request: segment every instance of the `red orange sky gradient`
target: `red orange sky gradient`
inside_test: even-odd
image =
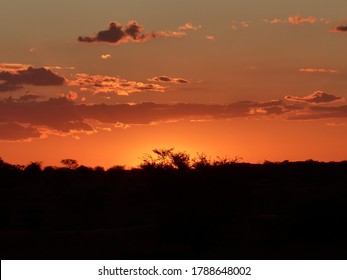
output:
[[[26,164],[32,161],[41,161],[45,165],[59,166],[62,158],[73,158],[83,165],[110,167],[117,164],[135,168],[141,161],[141,157],[155,148],[174,148],[191,154],[204,153],[213,157],[240,157],[247,162],[298,160],[340,161],[347,160],[347,65],[344,53],[347,43],[347,2],[342,0],[322,1],[275,1],[225,0],[161,1],[157,0],[141,1],[72,1],[63,0],[58,3],[36,0],[30,1],[4,0],[0,13],[0,27],[2,38],[0,46],[0,157],[9,163]]]

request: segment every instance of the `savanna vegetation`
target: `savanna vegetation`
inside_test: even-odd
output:
[[[203,154],[193,158],[185,152],[178,152],[173,149],[155,149],[152,154],[143,156],[141,166],[128,170],[121,166],[115,166],[107,170],[99,166],[93,168],[79,165],[75,159],[65,159],[61,161],[62,167],[45,167],[39,162],[32,162],[26,166],[12,165],[0,159],[0,259],[347,259],[347,161],[323,163],[310,160],[301,162],[265,162],[261,164],[244,163],[238,159],[218,158],[213,160]]]

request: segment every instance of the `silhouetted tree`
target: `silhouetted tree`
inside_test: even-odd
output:
[[[52,166],[48,166],[44,167],[43,171],[48,172],[52,172],[56,170],[56,168]]]
[[[144,161],[139,166],[144,169],[149,168],[175,169],[187,169],[191,167],[191,162],[189,154],[185,152],[175,152],[173,147],[169,149],[153,149],[152,152],[156,155],[154,156],[146,154],[142,159]]]
[[[241,157],[235,156],[234,158],[222,157],[217,157],[217,159],[212,162],[213,166],[226,166],[237,163],[238,162],[243,159]]]
[[[10,164],[6,162],[0,157],[0,169],[3,170],[18,169],[17,166]]]
[[[125,165],[116,165],[111,167],[106,171],[114,171],[125,170]]]
[[[34,161],[36,162],[32,162],[26,166],[24,170],[28,172],[38,172],[42,170],[42,162],[40,162]]]
[[[79,166],[77,161],[73,159],[64,159],[60,161],[62,162],[61,163],[67,168],[71,169],[75,169]]]
[[[101,166],[96,166],[95,168],[94,166],[94,171],[100,172],[104,172],[106,170]]]
[[[20,170],[24,170],[25,169],[25,165],[24,165],[17,164],[13,166],[15,169]]]
[[[172,159],[172,164],[175,168],[180,169],[187,169],[191,167],[190,156],[185,152],[172,152],[172,154],[170,155]]]
[[[93,170],[94,169],[83,165],[79,165],[78,167],[74,168],[73,169],[79,172],[89,172]]]
[[[209,167],[209,166],[213,165],[212,164],[210,156],[209,159],[206,154],[202,153],[203,154],[198,154],[196,158],[193,158],[192,162],[192,167],[196,169]]]
[[[114,259],[134,258],[195,259],[203,258],[234,259],[271,259],[275,258],[296,259],[346,259],[347,241],[346,201],[347,195],[347,161],[336,163],[322,163],[313,161],[291,162],[265,162],[261,164],[238,163],[239,158],[218,158],[214,160],[202,153],[193,159],[185,152],[178,152],[173,149],[155,149],[152,154],[144,157],[143,169],[124,170],[124,166],[112,167],[105,172],[101,168],[78,165],[77,161],[69,159],[63,160],[64,167],[46,167],[41,172],[41,162],[32,162],[23,168],[0,160],[0,254],[6,258],[40,259],[44,258],[75,259],[100,257]]]

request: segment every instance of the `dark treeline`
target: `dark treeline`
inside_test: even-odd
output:
[[[185,153],[177,153],[172,150],[155,150],[155,157],[145,156],[140,167],[128,170],[120,166],[105,170],[101,167],[91,168],[80,166],[73,160],[65,160],[64,168],[42,167],[40,163],[35,162],[25,166],[12,165],[0,160],[0,249],[1,259],[347,259],[347,162],[322,163],[313,161],[252,164],[223,159],[212,161],[203,156],[192,161]]]

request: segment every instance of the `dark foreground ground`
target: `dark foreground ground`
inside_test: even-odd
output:
[[[194,169],[177,170],[169,169],[110,170],[79,168],[75,170],[50,168],[21,170],[7,166],[0,168],[0,219],[0,259],[246,259],[347,259],[347,162],[335,163],[307,162],[270,163],[258,165],[238,163]]]

